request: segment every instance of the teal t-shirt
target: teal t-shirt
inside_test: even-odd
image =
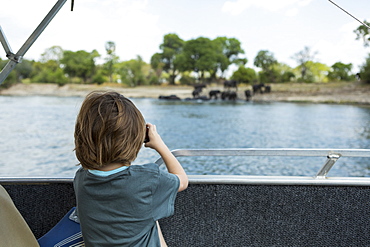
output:
[[[81,168],[76,172],[74,180],[74,186],[77,204],[77,213],[80,221],[83,238],[87,247],[92,246],[106,247],[119,246],[160,246],[156,221],[162,218],[170,216],[174,213],[174,204],[180,182],[177,176],[161,170],[155,163],[150,164],[129,166],[127,169],[122,169],[109,175],[93,174],[93,173]]]

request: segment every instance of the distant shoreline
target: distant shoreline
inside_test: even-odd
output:
[[[309,84],[303,83],[295,83],[271,84],[271,93],[257,94],[252,97],[251,101],[262,102],[293,102],[316,103],[350,104],[363,105],[370,105],[370,85],[357,82],[351,82],[341,83],[313,83]],[[73,96],[84,97],[90,92],[95,90],[112,91],[117,91],[129,98],[156,98],[163,96],[175,95],[182,99],[192,98],[193,87],[189,86],[140,86],[132,88],[127,87],[123,87],[118,84],[88,85],[80,84],[67,84],[63,86],[59,86],[55,84],[36,83],[26,84],[19,83],[12,86],[10,88],[1,90],[0,95],[21,96],[39,95],[44,96],[53,96],[68,97]],[[248,85],[238,87],[238,100],[245,100],[244,91],[252,88]],[[215,89],[224,90],[222,85],[211,85],[204,89],[201,95],[208,96],[208,92]]]

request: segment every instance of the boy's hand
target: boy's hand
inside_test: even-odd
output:
[[[146,125],[147,129],[148,127],[148,132],[149,142],[147,142],[143,145],[146,147],[148,147],[158,151],[159,148],[166,147],[166,146],[162,139],[158,133],[155,125],[148,123]]]
[[[184,170],[179,162],[176,158],[171,152],[161,138],[156,129],[156,126],[149,123],[148,122],[146,126],[148,129],[149,142],[146,142],[144,145],[155,150],[159,153],[163,160],[167,168],[168,172],[174,174],[179,178],[180,182],[180,184],[178,190],[179,191],[185,190],[188,186],[188,178],[185,171]]]

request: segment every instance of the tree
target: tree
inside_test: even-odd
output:
[[[155,72],[156,77],[159,78],[161,77],[165,64],[163,63],[161,54],[157,53],[151,57],[151,59],[150,63]]]
[[[365,63],[361,66],[360,74],[361,80],[362,80],[367,83],[370,83],[370,54],[368,54],[368,58],[367,56]]]
[[[177,58],[181,53],[183,48],[184,42],[180,37],[176,34],[171,33],[164,36],[163,43],[160,45],[161,53],[157,53],[152,56],[151,63],[152,67],[156,70],[158,69],[162,69],[170,75],[169,82],[171,85],[175,85],[175,80],[179,72],[178,69],[178,63]]]
[[[112,75],[113,77],[114,69],[114,63],[115,65],[118,61],[118,56],[116,56],[115,51],[116,47],[115,43],[111,41],[107,41],[105,45],[105,48],[107,53],[107,57],[105,58],[106,62],[104,65],[104,67],[107,72],[109,77],[109,81],[112,82],[113,80]]]
[[[318,62],[308,61],[303,65],[307,68],[305,78],[305,82],[310,82],[308,83],[317,82],[327,82],[328,80],[327,76],[329,71],[330,71],[330,67],[324,64]],[[298,65],[298,69],[300,69],[301,71],[301,69]]]
[[[179,68],[181,72],[188,71],[192,71],[198,74],[198,78],[203,80],[205,76],[205,72],[210,72],[217,68],[218,63],[219,55],[216,44],[209,39],[204,37],[198,37],[200,38],[190,40],[186,42],[183,48],[183,51],[178,57]]]
[[[33,70],[31,80],[32,82],[47,83],[55,83],[59,85],[63,85],[68,82],[68,78],[64,75],[64,72],[57,61],[53,60],[49,60],[45,62],[35,62],[33,66]]]
[[[132,87],[142,85],[146,83],[146,77],[144,73],[144,69],[146,64],[139,55],[138,57],[137,55],[137,59],[130,59],[132,60],[122,62],[117,64],[117,70],[119,74],[121,77],[123,83],[131,86]]]
[[[83,50],[80,50],[76,52],[70,51],[64,51],[63,56],[61,63],[63,66],[64,71],[68,74],[70,78],[77,77],[81,78],[83,81],[85,83],[92,78],[95,72],[95,59],[100,56],[98,52],[94,50],[90,53]]]
[[[313,61],[315,56],[318,53],[316,52],[311,52],[311,50],[310,48],[306,46],[303,50],[295,54],[294,55],[292,58],[295,59],[298,64],[299,69],[300,67],[301,79],[302,81],[306,81],[306,76],[308,72],[308,68],[307,63],[309,61]]]
[[[239,66],[238,70],[235,71],[231,77],[231,79],[235,80],[239,82],[250,83],[254,83],[257,79],[257,75],[254,69],[250,68],[247,68],[243,66]]]
[[[262,69],[263,70],[259,72],[260,78],[260,82],[263,83],[276,82],[278,76],[276,71],[274,71],[273,65],[277,64],[277,61],[274,56],[270,51],[266,50],[260,50],[254,60],[254,65]]]
[[[63,69],[61,67],[61,62],[60,62],[63,57],[63,53],[64,53],[63,49],[59,46],[53,46],[45,50],[45,52],[41,54],[40,62],[36,62],[33,64],[33,68],[31,81],[34,82],[51,83],[55,83],[59,85],[64,85],[68,80],[64,73]]]
[[[369,28],[364,25],[361,25],[353,32],[357,35],[356,40],[362,39],[363,40],[363,44],[365,47],[369,46],[370,42],[370,35]],[[369,26],[370,26],[370,22],[367,22],[365,19],[364,23]]]
[[[7,88],[11,86],[13,84],[17,83],[17,80],[16,71],[14,70],[10,72],[10,73],[2,84],[0,84],[0,88]],[[0,67],[1,69],[4,68],[7,63],[7,60],[1,60],[1,57],[0,59]]]
[[[255,58],[254,63],[255,66],[260,68],[265,71],[267,71],[271,69],[272,65],[277,63],[277,61],[274,57],[273,53],[272,53],[267,50],[260,50]]]
[[[278,62],[274,64],[273,63],[272,70],[276,72],[277,76],[277,82],[288,82],[292,81],[295,77],[294,71],[288,64]]]
[[[240,41],[235,38],[219,37],[218,37],[212,41],[217,44],[216,45],[217,49],[219,49],[220,55],[218,59],[217,69],[221,71],[222,75],[226,69],[227,70],[230,64],[234,63],[235,64],[239,65],[243,65],[247,63],[247,59],[245,58],[240,58],[239,56],[240,54],[244,54],[244,50],[241,48],[241,44]]]
[[[33,63],[35,62],[28,60],[25,59],[15,67],[16,75],[17,82],[21,82],[22,79],[29,78],[31,75],[33,68]]]
[[[337,62],[331,66],[331,71],[329,71],[328,76],[329,80],[334,81],[350,81],[354,79],[354,77],[351,73],[352,67],[352,63],[346,64],[339,62]]]
[[[54,60],[55,61],[59,64],[60,64],[60,60],[62,59],[64,50],[59,46],[53,46],[47,49],[46,49],[44,53],[42,53],[41,57],[40,62],[44,63],[50,60]]]

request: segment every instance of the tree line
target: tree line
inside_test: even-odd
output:
[[[24,59],[9,76],[3,84],[4,86],[23,81],[45,83],[54,83],[61,85],[68,83],[95,84],[101,84],[105,82],[118,83],[133,87],[143,85],[158,85],[163,83],[192,85],[196,83],[215,82],[220,82],[226,79],[230,79],[243,83],[253,84],[258,83],[313,82],[344,81],[354,81],[356,76],[370,84],[370,54],[360,69],[359,73],[354,74],[352,71],[353,67],[352,63],[346,64],[339,61],[330,66],[315,61],[316,52],[309,47],[305,47],[300,51],[292,55],[298,66],[293,68],[277,60],[272,52],[268,50],[260,50],[253,61],[253,65],[259,69],[258,71],[246,66],[248,60],[245,55],[245,51],[241,47],[241,43],[237,38],[219,37],[212,40],[205,37],[200,37],[185,41],[176,34],[170,33],[164,36],[159,48],[160,52],[153,54],[148,64],[139,56],[127,61],[121,61],[115,52],[116,48],[115,42],[111,41],[106,42],[105,47],[106,54],[102,56],[95,50],[88,52],[83,50],[75,51],[64,50],[59,46],[54,46],[45,50],[39,61]],[[368,29],[363,25],[354,30],[357,39],[363,39],[365,47],[370,45],[370,34]],[[236,69],[229,78],[224,77],[231,65]],[[0,60],[0,68],[4,67],[7,60]],[[99,59],[103,59],[104,63],[98,63]]]

